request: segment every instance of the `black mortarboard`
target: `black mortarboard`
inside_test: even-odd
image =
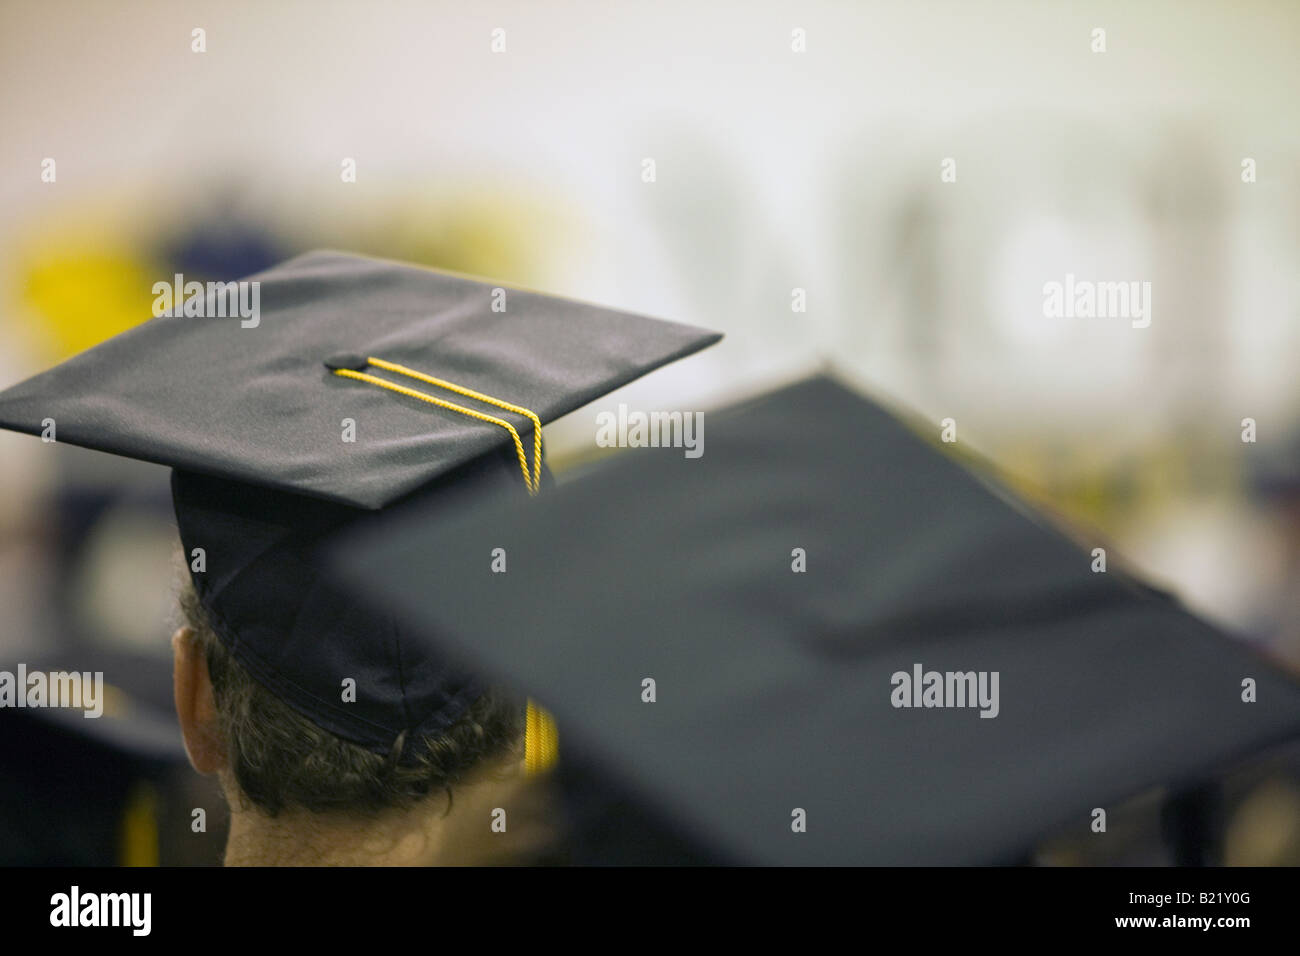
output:
[[[709,417],[707,446],[697,459],[668,448],[625,452],[558,486],[549,497],[496,511],[415,518],[348,540],[337,561],[361,599],[382,601],[432,640],[471,656],[477,667],[538,698],[558,719],[561,771],[578,814],[580,859],[598,862],[721,862],[807,864],[950,864],[1016,862],[1058,827],[1088,835],[1098,809],[1153,786],[1192,783],[1236,758],[1300,733],[1300,686],[1163,595],[1114,570],[1094,572],[1094,555],[1039,519],[993,482],[980,480],[886,411],[830,379],[818,376]],[[486,555],[504,548],[507,572],[495,573]]]
[[[59,734],[81,738],[145,762],[170,763],[186,760],[172,700],[171,655],[123,651],[97,646],[88,646],[54,655],[44,655],[32,661],[5,663],[4,672],[14,676],[15,699],[1,714],[0,719],[25,717],[41,722]],[[85,706],[25,706],[35,675],[75,675],[77,687],[85,687]]]
[[[177,278],[176,316],[146,322],[0,394],[0,426],[66,442],[171,466],[178,528],[198,596],[221,639],[256,678],[321,727],[378,752],[388,752],[401,734],[434,732],[456,719],[479,686],[405,640],[382,613],[363,612],[319,578],[316,547],[325,536],[406,498],[437,500],[445,507],[502,487],[524,496],[544,478],[532,422],[546,423],[662,365],[716,342],[716,333],[430,270],[333,252],[314,252],[250,277],[240,286],[187,287]],[[342,701],[346,678],[356,680],[356,702]]]
[[[219,819],[212,820],[212,834],[194,832],[190,826],[192,808],[205,806],[220,814],[218,794],[189,770],[172,701],[171,655],[124,651],[102,646],[87,645],[19,662],[5,661],[0,679],[8,683],[6,706],[0,709],[0,863],[7,865],[101,865],[191,861],[209,863],[219,858]]]

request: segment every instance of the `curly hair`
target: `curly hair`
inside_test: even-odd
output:
[[[244,800],[272,817],[287,809],[302,808],[316,812],[372,813],[407,808],[441,789],[450,797],[453,786],[483,763],[520,753],[525,713],[519,701],[490,688],[453,725],[406,748],[407,758],[399,761],[405,741],[400,737],[389,755],[381,755],[322,730],[258,683],[230,653],[214,631],[192,586],[187,581],[179,594],[180,609],[205,658],[213,691],[220,738],[225,746],[229,770]]]

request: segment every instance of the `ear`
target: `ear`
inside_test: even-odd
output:
[[[206,661],[191,628],[182,626],[172,636],[174,667],[174,700],[185,748],[192,765],[200,774],[214,774],[225,768],[226,760],[225,749],[218,731],[214,698]]]

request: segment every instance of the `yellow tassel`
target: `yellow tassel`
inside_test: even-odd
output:
[[[141,781],[132,786],[121,821],[119,835],[119,856],[121,865],[131,867],[155,867],[159,865],[159,838],[157,818],[158,797],[152,784]]]
[[[530,410],[388,361],[369,356],[365,361],[368,365],[402,375],[449,390],[460,395],[487,403],[528,418],[534,426],[533,466],[530,472],[521,438],[513,425],[502,419],[438,398],[427,393],[390,382],[373,375],[346,368],[334,369],[334,374],[381,387],[503,428],[509,433],[514,443],[523,476],[530,494],[536,495],[539,490],[542,459],[542,427],[539,417]]]
[[[525,769],[528,774],[539,773],[552,767],[558,759],[558,730],[554,721],[550,714],[530,700],[527,703],[525,737]]]

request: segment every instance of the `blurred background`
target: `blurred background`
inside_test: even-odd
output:
[[[1300,666],[1300,7],[1289,0],[1216,3],[659,3],[61,2],[0,5],[0,380],[5,387],[150,317],[155,280],[239,278],[306,249],[329,247],[434,265],[725,331],[724,343],[581,410],[547,430],[556,470],[594,454],[595,415],[606,408],[706,409],[829,360],[891,405],[958,424],[959,451],[990,459],[1007,481],[1193,607],[1275,658]],[[102,656],[118,695],[100,737],[16,712],[0,713],[0,862],[216,862],[222,844],[220,800],[185,768],[170,718],[167,639],[174,624],[175,544],[165,470],[0,432],[0,665]],[[1220,807],[1227,863],[1300,863],[1300,757],[1265,756],[1226,780]],[[1078,279],[1151,281],[1152,323],[1044,317],[1043,283]],[[1043,849],[1043,862],[1167,862],[1156,797],[1146,794],[1106,852],[1067,838]],[[157,825],[198,805],[212,808],[206,835]],[[74,765],[49,759],[57,746],[96,753]],[[1242,442],[1242,419],[1257,422],[1257,441]]]

